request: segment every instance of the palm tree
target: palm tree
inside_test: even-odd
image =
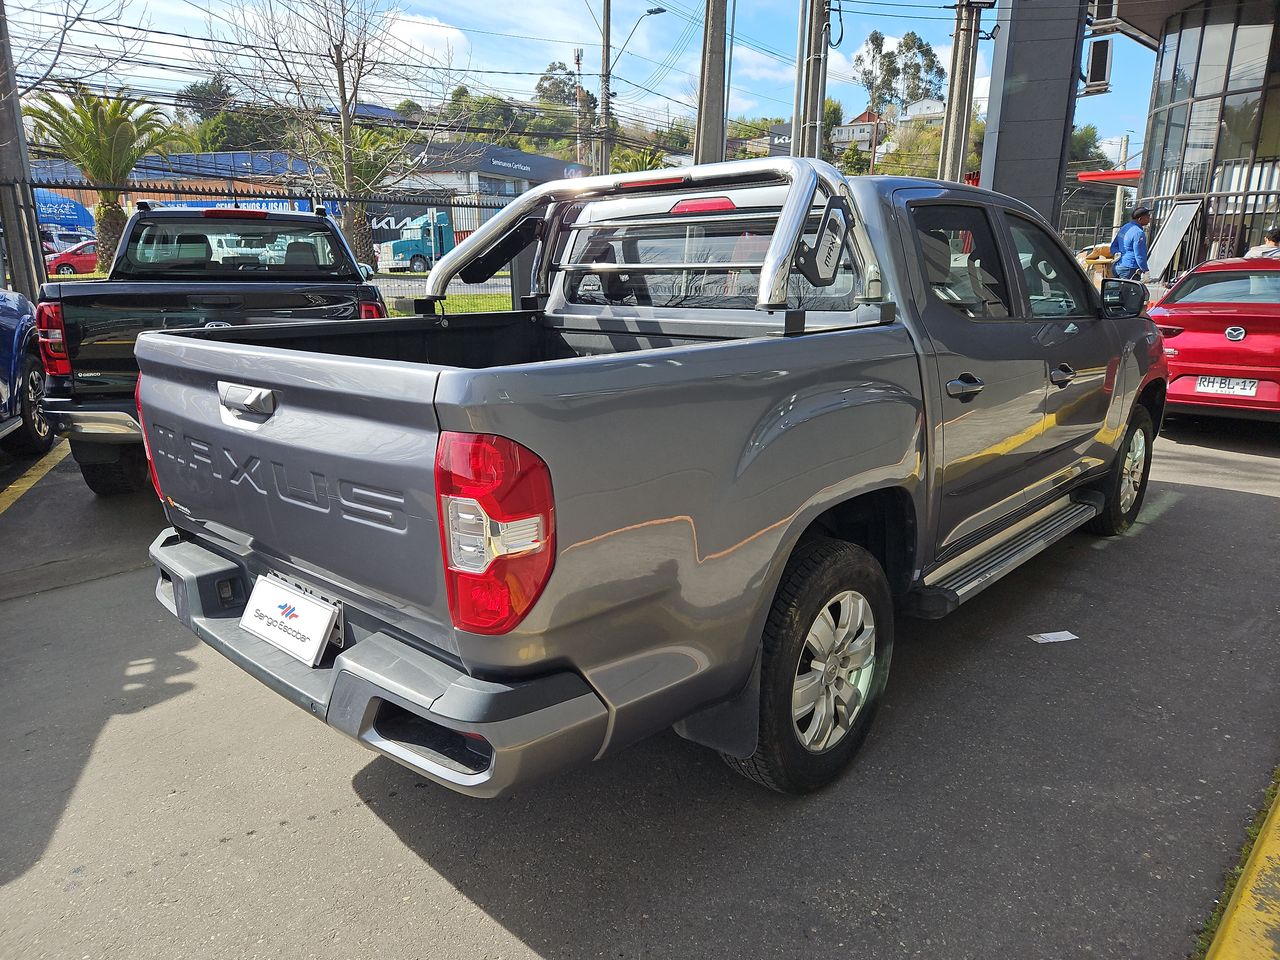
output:
[[[659,150],[653,147],[631,150],[620,150],[613,156],[611,166],[613,173],[623,173],[662,169],[666,166],[666,156]]]
[[[121,206],[118,186],[126,183],[130,174],[141,159],[152,154],[166,155],[171,148],[189,146],[192,140],[187,132],[173,123],[158,108],[129,97],[123,88],[114,95],[95,95],[85,86],[76,83],[61,96],[45,93],[34,97],[31,104],[24,107],[25,116],[33,121],[35,137],[55,145],[68,160],[77,166],[99,193],[95,213],[97,236],[97,270],[104,271],[110,266],[127,218]]]

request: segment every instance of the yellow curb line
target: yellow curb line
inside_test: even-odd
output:
[[[2,514],[68,455],[70,451],[69,444],[60,440],[54,447],[8,487],[0,491],[0,514]]]
[[[1280,956],[1280,796],[1273,803],[1223,915],[1206,960],[1263,960]]]

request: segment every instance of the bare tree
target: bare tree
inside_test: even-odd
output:
[[[333,189],[351,199],[343,205],[343,227],[361,261],[375,263],[375,251],[362,197],[401,183],[438,161],[453,119],[443,106],[409,115],[383,115],[375,106],[395,104],[408,97],[422,104],[443,104],[459,78],[451,66],[451,50],[437,55],[412,47],[400,38],[399,11],[385,0],[239,0],[224,13],[209,18],[210,34],[222,42],[210,60],[210,73],[218,73],[286,117],[283,144],[309,166],[315,187]]]
[[[142,49],[136,33],[120,22],[130,0],[29,0],[29,4],[9,23],[14,62],[19,65],[17,92],[20,98],[53,80],[59,83],[81,83],[110,75],[117,65]]]

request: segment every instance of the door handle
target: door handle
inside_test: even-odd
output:
[[[959,399],[963,402],[968,402],[985,388],[985,383],[974,375],[966,372],[946,384],[946,389],[949,396]]]
[[[1064,362],[1050,372],[1050,381],[1059,388],[1063,388],[1070,384],[1077,376],[1077,372]]]
[[[229,411],[266,417],[270,416],[275,412],[276,400],[275,394],[271,389],[219,381],[217,385],[221,405]]]

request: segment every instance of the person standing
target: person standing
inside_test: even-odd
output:
[[[1244,256],[1248,258],[1273,258],[1280,259],[1280,227],[1273,226],[1265,231],[1263,237],[1263,243],[1248,250]]]
[[[1147,258],[1147,243],[1145,228],[1151,221],[1151,210],[1145,206],[1133,209],[1130,221],[1120,228],[1110,246],[1110,252],[1115,259],[1114,268],[1115,274],[1118,278],[1139,280],[1149,269]]]

